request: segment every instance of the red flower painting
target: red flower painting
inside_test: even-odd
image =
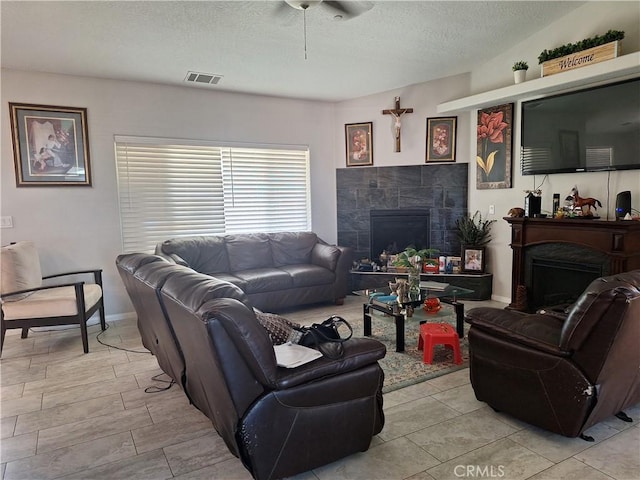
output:
[[[509,125],[503,121],[504,115],[502,111],[496,111],[488,113],[482,110],[479,116],[479,123],[477,127],[477,139],[482,145],[482,154],[477,156],[477,162],[479,166],[483,171],[485,175],[485,181],[489,181],[489,176],[494,165],[495,161],[495,157],[500,149],[496,149],[487,154],[489,142],[496,144],[504,143],[504,139],[503,130]]]
[[[477,116],[477,154],[476,158],[477,170],[477,178],[476,185],[478,189],[511,188],[512,127],[514,104],[510,103],[502,105],[480,109]]]

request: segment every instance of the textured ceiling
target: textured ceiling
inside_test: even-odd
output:
[[[2,35],[1,60],[4,68],[182,85],[188,70],[224,75],[218,86],[192,85],[198,88],[334,101],[353,98],[469,71],[476,65],[493,57],[507,46],[517,43],[579,6],[584,2],[528,1],[392,1],[352,2],[373,7],[359,16],[339,21],[334,20],[335,11],[322,4],[306,11],[308,60],[304,56],[303,12],[292,8],[279,1],[147,1],[15,2],[3,0],[0,5]]]

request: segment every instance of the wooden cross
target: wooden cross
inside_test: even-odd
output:
[[[401,132],[401,116],[407,113],[413,113],[413,108],[400,108],[400,97],[395,97],[395,109],[386,109],[381,112],[384,114],[389,114],[393,116],[395,120],[394,126],[395,136],[395,152],[400,152],[401,150],[400,136]]]

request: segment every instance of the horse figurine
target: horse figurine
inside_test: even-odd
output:
[[[590,197],[584,198],[580,197],[577,187],[575,185],[571,191],[571,195],[573,198],[574,207],[579,207],[582,211],[582,207],[586,205],[588,209],[586,216],[592,216],[591,207],[593,207],[596,211],[598,207],[603,207],[600,201],[594,198]]]

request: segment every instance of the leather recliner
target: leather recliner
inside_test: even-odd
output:
[[[574,304],[565,318],[542,313],[530,314],[496,308],[482,307],[469,310],[466,315],[466,321],[471,324],[468,336],[470,355],[470,378],[476,397],[492,407],[533,425],[569,437],[580,436],[589,427],[640,402],[640,269],[594,280]]]
[[[281,478],[298,474],[358,452],[367,450],[373,437],[382,430],[384,423],[382,396],[383,372],[377,361],[386,354],[384,345],[373,339],[353,338],[344,343],[344,356],[336,360],[323,357],[293,369],[278,367],[269,334],[258,321],[251,306],[242,302],[246,298],[239,288],[227,282],[194,271],[186,267],[157,260],[146,254],[126,254],[118,257],[117,264],[139,316],[139,327],[156,347],[162,346],[170,371],[174,370],[191,402],[210,419],[231,452],[239,458],[257,480]]]

